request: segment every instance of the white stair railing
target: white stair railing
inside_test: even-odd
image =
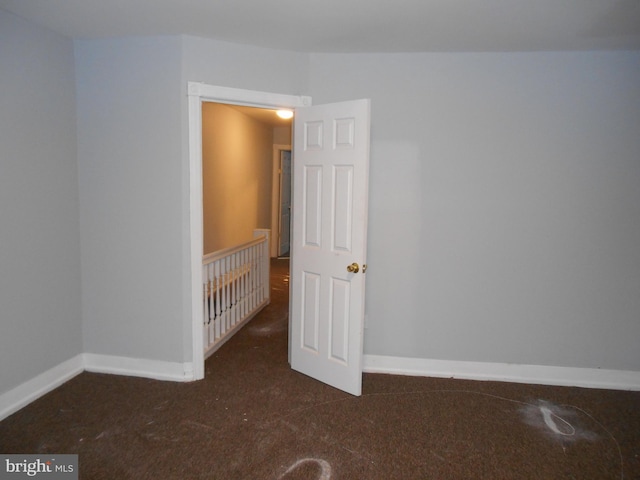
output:
[[[270,302],[269,269],[269,246],[268,231],[259,230],[260,236],[246,243],[214,252],[203,257],[203,291],[204,295],[203,320],[204,355],[205,359],[212,354],[246,323]]]

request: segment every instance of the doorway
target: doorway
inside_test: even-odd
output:
[[[188,87],[189,177],[189,241],[190,249],[189,258],[190,284],[186,287],[190,301],[191,311],[190,320],[184,325],[185,341],[190,337],[191,341],[191,372],[185,372],[185,376],[195,380],[204,378],[204,361],[202,323],[203,290],[199,287],[202,282],[203,230],[202,152],[202,102],[213,102],[261,108],[266,109],[293,108],[311,105],[311,97],[284,95],[255,91],[213,86],[189,81]]]
[[[274,196],[274,200],[277,199],[277,223],[272,224],[274,231],[272,237],[274,243],[277,247],[277,258],[289,258],[290,254],[291,220],[291,183],[292,179],[291,174],[291,167],[292,157],[290,145],[279,148],[275,144],[274,149],[278,155],[274,155],[274,166],[278,168],[277,182],[274,182],[274,189],[277,188],[277,192]]]
[[[252,239],[256,230],[270,230],[270,257],[277,257],[288,251],[288,208],[290,197],[290,160],[292,120],[278,117],[275,110],[213,102],[202,102],[203,210],[203,251],[204,255],[240,245]]]

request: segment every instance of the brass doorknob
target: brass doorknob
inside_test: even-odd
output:
[[[355,262],[348,266],[347,267],[347,271],[351,273],[358,273],[360,269],[359,265]]]

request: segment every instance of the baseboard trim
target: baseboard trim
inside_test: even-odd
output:
[[[363,372],[374,373],[464,379],[592,388],[640,391],[640,372],[632,371],[495,363],[454,361],[373,355],[363,355]],[[0,421],[84,371],[150,378],[160,380],[185,382],[193,380],[193,369],[191,363],[169,362],[84,353],[76,356],[48,370],[0,396]]]
[[[1,395],[0,396],[0,420],[4,419],[37,399],[53,390],[72,378],[81,373],[84,369],[82,355],[78,355],[44,372]]]
[[[193,369],[191,363],[182,363],[114,356],[84,353],[84,368],[87,372],[114,374],[119,375],[141,377],[162,380],[184,382],[193,380]]]
[[[160,380],[186,382],[194,380],[192,364],[187,362],[181,363],[137,359],[105,355],[89,354],[84,353],[76,356],[48,370],[1,395],[0,396],[0,420],[4,419],[49,392],[53,390],[84,371],[150,378]]]
[[[607,389],[640,391],[640,372],[634,371],[613,370],[532,365],[524,365],[500,363],[453,361],[372,355],[363,355],[363,371],[370,373],[381,373],[401,375],[434,377],[506,382]]]

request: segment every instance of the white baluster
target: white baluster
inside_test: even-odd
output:
[[[214,262],[214,277],[215,281],[214,283],[213,292],[215,292],[215,340],[219,339],[221,335],[221,309],[220,286],[220,260]]]
[[[242,274],[240,283],[241,287],[241,307],[242,317],[244,318],[247,314],[246,294],[247,290],[246,279],[246,249],[241,250],[242,268]]]
[[[263,245],[264,271],[263,277],[264,289],[264,294],[266,299],[270,302],[270,260],[269,243],[267,238]]]
[[[229,309],[229,305],[231,298],[230,292],[229,292],[231,284],[231,260],[228,256],[224,260],[225,275],[224,278],[224,320],[225,332],[231,328],[231,313]]]
[[[206,302],[208,303],[208,330],[207,328],[208,346],[212,345],[215,341],[215,313],[214,290],[214,276],[213,265],[209,264],[207,271],[207,280],[208,278],[207,286],[208,294],[206,298]]]
[[[203,308],[203,337],[204,349],[208,348],[209,344],[208,327],[210,321],[209,312],[209,305],[207,293],[208,279],[208,266],[204,266],[203,271],[203,293],[204,297]]]
[[[256,250],[257,258],[256,265],[257,273],[256,271],[257,285],[257,304],[260,305],[263,300],[263,273],[262,250],[261,245],[257,245]]]
[[[253,311],[256,307],[256,276],[257,271],[256,250],[255,246],[251,248],[251,297],[251,311]]]
[[[231,267],[231,321],[231,325],[235,326],[238,321],[237,294],[237,253],[235,253],[230,255]]]
[[[250,296],[250,248],[248,248],[243,251],[244,259],[243,265],[244,267],[243,275],[244,285],[244,294],[243,303],[245,315],[246,316],[250,314],[250,306],[249,302]]]
[[[220,293],[220,315],[221,333],[222,337],[226,332],[225,311],[226,307],[225,294],[226,265],[226,259],[224,258],[220,260],[220,287],[219,285]]]

